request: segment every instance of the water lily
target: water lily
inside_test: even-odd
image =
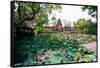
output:
[[[40,61],[44,61],[42,62],[47,61],[48,57],[46,55],[42,55],[38,57]]]

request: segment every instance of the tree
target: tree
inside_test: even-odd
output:
[[[82,18],[78,20],[76,24],[75,22],[76,28],[77,26],[77,30],[79,33],[92,34],[96,34],[97,30],[96,32],[97,25],[96,27],[96,23],[92,23],[91,20],[86,20]]]
[[[53,27],[56,23],[56,17],[54,16],[52,16],[52,19]]]
[[[47,23],[49,20],[48,19],[48,15],[52,13],[52,10],[56,10],[61,9],[61,6],[60,5],[50,4],[46,4],[34,3],[30,3],[16,2],[18,6],[15,8],[17,8],[16,15],[16,24],[14,25],[18,26],[18,29],[20,27],[22,23],[23,23],[27,20],[34,20],[35,24],[36,24],[35,29],[34,33],[35,31],[37,33],[42,31],[43,29],[43,24]]]
[[[16,18],[14,19],[17,19],[16,24],[16,25],[21,24],[26,20],[33,20],[34,19],[36,14],[38,13],[40,8],[39,9],[40,5],[37,3],[26,3],[20,2],[16,2],[16,4],[17,4],[15,13],[17,14],[15,14]]]
[[[88,14],[90,15],[94,18],[96,18],[97,12],[97,6],[83,6],[81,7],[82,11],[88,10]]]
[[[52,13],[52,10],[56,10],[61,9],[61,6],[52,4],[40,4],[40,9],[36,16],[34,20],[35,20],[36,26],[35,34],[36,32],[36,34],[43,31],[43,24],[48,23],[49,19],[48,20],[48,15]]]
[[[86,26],[88,23],[89,25],[88,21],[83,18],[79,19],[77,22],[77,26],[79,27]]]
[[[88,14],[94,18],[97,18],[97,6],[82,6],[81,8],[83,11],[88,10]],[[93,21],[90,19],[88,20],[87,20],[90,24],[86,26],[87,28],[86,32],[87,30],[87,32],[84,33],[92,34],[96,34],[97,30],[96,31],[97,26],[95,22],[91,22]],[[85,29],[85,28],[84,27],[84,29]]]
[[[77,30],[79,33],[87,33],[88,29],[88,25],[90,25],[90,22],[89,22],[83,18],[82,18],[78,20],[76,24]]]

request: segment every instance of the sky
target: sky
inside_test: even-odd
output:
[[[89,18],[93,20],[94,21],[96,20],[89,15],[88,14],[88,10],[87,10],[83,12],[81,8],[82,6],[68,5],[61,5],[62,7],[61,13],[60,13],[57,11],[55,9],[50,17],[50,20],[54,14],[56,17],[56,19],[60,19],[59,18],[64,21],[64,20],[69,21],[71,22],[76,21],[81,18],[89,19]],[[73,24],[74,23],[70,24],[73,25]]]

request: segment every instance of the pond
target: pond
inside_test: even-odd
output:
[[[15,62],[15,64],[22,63],[20,64],[25,66],[29,65],[37,65],[52,64],[70,63],[83,62],[87,62],[96,61],[96,56],[94,52],[90,51],[80,47],[81,44],[84,44],[95,41],[96,39],[96,37],[90,37],[90,35],[73,34],[58,33],[43,33],[39,35],[38,35],[35,37],[29,36],[31,37],[24,37],[24,39],[16,41],[15,50],[16,53],[14,53],[19,55],[22,61]],[[20,60],[16,57],[17,55],[14,57],[18,60]],[[87,37],[89,36],[90,38]]]

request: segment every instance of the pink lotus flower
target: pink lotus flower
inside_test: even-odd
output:
[[[47,60],[49,58],[45,55],[42,55],[38,57],[40,61],[44,61],[43,62]]]

